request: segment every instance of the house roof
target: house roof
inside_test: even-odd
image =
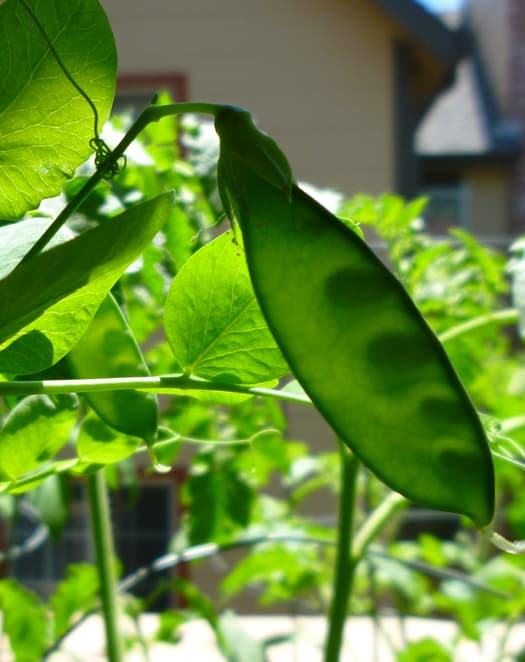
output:
[[[458,154],[469,155],[478,155],[491,151],[492,143],[490,131],[481,97],[478,91],[472,58],[464,58],[457,67],[455,80],[452,87],[440,94],[425,116],[416,133],[416,152],[422,156],[438,156]]]
[[[521,135],[518,127],[504,116],[491,86],[475,36],[467,32],[468,49],[457,66],[453,84],[439,95],[430,108],[419,125],[415,138],[415,148],[417,153],[427,161],[472,160],[494,161],[512,158],[518,153],[521,147]],[[458,22],[457,16],[447,16],[446,20]]]
[[[444,64],[454,65],[465,50],[465,36],[462,29],[453,29],[434,14],[429,12],[415,0],[376,0],[377,4],[404,29],[408,32],[412,39]]]
[[[415,148],[417,153],[426,160],[499,160],[514,157],[521,149],[521,137],[518,127],[503,115],[491,86],[475,37],[465,24],[462,12],[451,12],[437,16],[431,13],[415,0],[376,0],[377,4],[406,31],[411,41],[419,48],[427,52],[445,68],[455,72],[455,77],[444,80],[443,90],[435,97],[419,126],[415,138]]]

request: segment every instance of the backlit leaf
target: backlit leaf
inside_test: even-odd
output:
[[[140,444],[140,439],[124,435],[113,429],[93,414],[89,414],[82,422],[77,439],[77,451],[81,462],[99,465],[116,463],[133,454]]]
[[[162,226],[171,208],[172,194],[168,193],[135,206],[100,225],[21,264],[0,282],[0,372],[16,374],[29,374],[45,369],[62,358],[80,338],[102,301],[129,264],[137,258]]]
[[[3,474],[13,479],[32,471],[45,462],[51,459],[67,442],[77,418],[77,412],[72,399],[61,399],[58,405],[45,395],[31,395],[19,402],[10,412],[0,433],[0,469]]]
[[[227,232],[203,247],[185,263],[174,280],[168,295],[165,308],[165,327],[168,340],[181,372],[193,376],[232,383],[256,384],[269,381],[280,377],[288,372],[287,366],[264,320],[252,288],[242,249],[235,241],[231,233]]]
[[[0,218],[19,219],[26,211],[37,207],[41,199],[58,194],[64,182],[91,153],[89,142],[94,135],[94,113],[86,99],[66,76],[57,59],[56,55],[71,77],[92,101],[98,112],[100,130],[109,115],[115,91],[117,60],[113,35],[105,14],[97,0],[6,0],[0,7]]]

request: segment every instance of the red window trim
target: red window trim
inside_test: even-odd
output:
[[[151,74],[124,74],[118,76],[117,85],[117,91],[136,90],[140,90],[151,91],[152,94],[158,90],[165,89],[171,92],[175,101],[180,102],[188,101],[188,76],[185,74],[175,73],[171,74],[161,73],[153,73]]]

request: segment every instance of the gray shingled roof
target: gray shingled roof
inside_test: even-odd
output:
[[[511,157],[517,154],[521,146],[521,135],[518,126],[503,115],[491,86],[475,36],[470,32],[468,43],[468,52],[456,67],[456,75],[453,85],[438,96],[421,122],[415,137],[415,148],[417,153],[424,158],[467,158],[471,157],[492,158]],[[462,15],[453,13],[441,16],[444,23],[453,29],[457,29],[463,19]]]
[[[492,141],[487,119],[477,84],[474,64],[472,58],[462,60],[457,67],[455,81],[451,88],[440,94],[427,113],[416,132],[415,145],[417,153],[422,156],[453,155],[451,154],[474,155],[484,154],[491,151]]]

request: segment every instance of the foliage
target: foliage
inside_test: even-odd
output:
[[[334,427],[378,474],[409,496],[416,481],[418,501],[470,515],[482,525],[490,518],[492,461],[474,406],[482,413],[498,474],[497,527],[519,537],[525,529],[522,463],[524,373],[520,341],[498,327],[522,317],[522,262],[517,255],[510,265],[516,309],[503,309],[508,290],[504,259],[458,229],[442,240],[424,230],[424,200],[406,203],[395,196],[357,196],[340,207],[341,223],[295,185],[286,158],[273,140],[255,128],[247,112],[201,104],[173,104],[164,93],[137,119],[118,117],[99,134],[114,95],[116,64],[111,30],[97,0],[79,0],[70,6],[56,1],[8,0],[0,5],[0,48],[22,66],[9,68],[9,98],[0,110],[3,151],[0,184],[0,392],[0,481],[6,514],[29,499],[56,539],[66,523],[70,482],[107,476],[113,485],[136,481],[134,460],[146,453],[154,472],[169,471],[188,446],[197,444],[180,497],[186,510],[167,555],[121,580],[126,591],[163,569],[231,549],[249,550],[222,581],[216,603],[188,581],[160,582],[151,598],[127,600],[127,611],[134,619],[164,591],[177,590],[189,608],[161,613],[156,640],[177,641],[179,624],[196,616],[206,619],[228,661],[266,660],[269,642],[253,641],[240,627],[228,602],[244,590],[256,590],[263,605],[290,604],[315,613],[331,613],[329,642],[338,641],[347,611],[347,592],[334,591],[344,571],[353,588],[350,610],[376,616],[382,604],[401,614],[446,615],[457,619],[461,638],[478,640],[494,620],[514,624],[523,612],[524,559],[496,554],[466,517],[454,522],[458,529],[448,540],[427,530],[409,540],[402,534],[413,513],[408,504],[363,467],[354,486],[333,451],[312,456],[304,442],[288,439],[287,422],[278,400],[311,406],[307,392]],[[100,570],[113,553],[108,536],[95,542],[106,551],[96,565],[74,565],[47,600],[8,578],[0,583],[4,627],[17,660],[36,660],[56,649],[69,630],[103,601],[106,623],[116,622],[116,588]],[[399,660],[454,659],[442,643],[422,639],[397,652]],[[190,118],[180,123],[172,117],[187,111],[215,113],[221,142],[218,179],[216,175],[217,143],[206,141],[203,125]],[[309,501],[331,504],[339,494],[343,514],[337,532],[309,515]],[[383,253],[417,306],[358,236],[363,227],[381,239]],[[317,290],[336,262],[342,270],[360,267],[351,292],[348,279]],[[432,453],[432,444],[413,441],[415,427],[428,440],[446,440],[442,463]],[[431,389],[422,401],[421,364],[431,354]],[[386,296],[389,304],[381,320],[391,328],[386,344],[374,332]],[[241,224],[213,239],[224,214]],[[440,481],[437,486],[418,479],[425,462]],[[118,644],[109,640],[108,659],[121,660]],[[396,458],[388,431],[396,423]],[[379,433],[374,419],[380,408],[385,416]],[[326,661],[340,655],[327,644]],[[10,546],[5,557],[16,558],[17,545]],[[112,152],[103,141],[123,143]],[[92,147],[96,163],[84,161]],[[442,345],[463,382],[457,380]],[[42,127],[42,116],[55,118]]]

